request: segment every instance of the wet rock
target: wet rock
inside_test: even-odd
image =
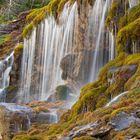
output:
[[[48,104],[47,107],[47,109],[45,108],[42,109],[42,103],[43,105],[46,103],[37,102],[40,103],[40,107],[39,110],[33,105],[36,105],[32,103],[32,107],[28,107],[29,105],[24,106],[12,103],[1,103],[0,106],[0,135],[3,139],[4,140],[11,140],[12,137],[17,133],[21,131],[25,131],[29,130],[31,125],[36,124],[41,124],[56,123],[58,120],[58,113],[56,108],[50,108],[51,105],[51,107],[55,105],[52,105]]]
[[[76,127],[70,132],[69,137],[72,138],[79,136],[85,135],[87,130],[92,130],[90,129],[95,128],[100,124],[97,122],[93,123],[92,123],[82,126],[78,126]]]
[[[30,121],[31,113],[31,109],[25,106],[22,106],[14,104],[1,103],[0,106],[0,134],[3,140],[11,140],[11,139],[15,133],[16,133],[23,130],[28,130],[30,127]]]
[[[62,71],[63,69],[62,77],[64,80],[69,79],[73,81],[75,81],[81,85],[85,84],[87,81],[89,77],[88,78],[90,68],[92,64],[90,63],[93,58],[93,52],[92,50],[88,51],[89,50],[84,50],[78,53],[73,54],[69,54],[62,59],[61,63],[60,67],[61,65]],[[82,80],[82,84],[81,82]]]
[[[63,58],[61,62],[61,65],[60,65],[63,71],[62,76],[62,77],[65,81],[68,77],[72,77],[72,74],[74,70],[75,64],[74,63],[76,60],[76,54],[69,54]]]
[[[133,115],[135,114],[132,114],[130,115],[124,112],[120,112],[119,114],[112,119],[109,123],[114,129],[116,131],[120,131],[125,129],[129,127],[131,127],[129,126],[135,123],[140,122],[140,119],[137,118]]]
[[[72,91],[68,85],[61,85],[57,87],[56,88],[55,93],[50,96],[47,101],[50,101],[48,102],[53,101],[54,102],[55,100],[55,102],[60,100],[64,101],[62,100],[66,100],[70,98],[70,93],[72,93]]]
[[[50,115],[49,113],[41,112],[37,113],[35,113],[32,117],[31,122],[33,123],[37,123],[35,122],[43,124],[44,123],[49,123]]]
[[[105,124],[101,122],[94,122],[96,123],[92,123],[78,128],[78,127],[74,129],[78,129],[76,130],[72,130],[72,131],[69,136],[70,138],[74,138],[84,136],[89,136],[97,138],[102,138],[107,135],[108,135],[111,129],[111,126],[107,125],[103,125]]]
[[[5,58],[14,50],[17,43],[22,42],[23,42],[22,33],[23,28],[25,25],[26,20],[25,19],[29,11],[23,13],[21,13],[18,18],[17,20],[12,21],[8,24],[0,24],[0,35],[7,34],[9,34],[10,38],[9,40],[0,45],[0,59],[4,59]],[[21,60],[22,56],[22,50],[20,50],[20,52],[14,54],[14,62],[11,73],[10,72],[10,88],[5,92],[9,94],[6,97],[6,101],[9,102],[16,102],[17,92],[18,91],[17,87],[19,87],[20,81],[19,83],[20,77]],[[8,90],[12,88],[11,87],[16,87],[11,89],[13,90]]]
[[[101,127],[98,131],[98,129],[88,134],[93,137],[96,137],[99,138],[97,137],[101,138],[109,134],[109,133],[111,129],[111,127],[107,126],[103,126],[105,127]]]

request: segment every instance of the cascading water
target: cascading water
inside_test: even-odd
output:
[[[7,58],[1,61],[0,62],[0,100],[1,102],[5,102],[5,95],[6,97],[5,93],[5,89],[9,86],[9,82],[10,78],[9,75],[12,68],[12,67],[14,60],[14,52],[13,52],[7,57],[5,57]]]
[[[43,21],[33,30],[31,35],[30,35],[29,39],[24,39],[24,49],[22,67],[21,77],[20,96],[20,102],[28,102],[32,100],[44,100],[48,98],[54,91],[55,87],[65,82],[61,78],[61,74],[60,63],[63,57],[69,53],[73,52],[74,41],[75,37],[75,31],[78,24],[78,19],[77,2],[71,7],[67,4],[66,4],[62,13],[59,19],[59,23],[56,22],[53,16],[49,16]],[[89,15],[89,24],[86,41],[90,42],[90,47],[94,49],[93,59],[93,63],[91,67],[90,74],[88,82],[91,82],[97,78],[98,73],[100,69],[108,60],[112,60],[115,54],[114,45],[114,39],[113,32],[109,33],[109,39],[105,29],[105,19],[107,11],[111,3],[111,0],[105,0],[107,1],[100,0],[96,0],[94,4],[93,8]],[[110,53],[106,50],[109,48]]]
[[[109,32],[109,60],[113,60],[115,57],[115,41],[114,37],[113,32]]]
[[[129,7],[132,8],[138,4],[139,2],[139,0],[129,0]]]
[[[90,17],[89,24],[90,25],[89,28],[88,35],[92,40],[91,45],[92,43],[92,48],[94,48],[95,49],[93,57],[93,62],[90,74],[90,77],[89,81],[91,82],[96,79],[99,72],[99,71],[108,60],[108,53],[107,53],[105,44],[108,42],[106,37],[105,36],[105,21],[106,13],[110,5],[110,0],[102,1],[104,0],[96,0]],[[109,43],[111,46],[111,52],[110,59],[113,58],[114,46],[114,40],[112,35],[110,39],[109,38]],[[92,36],[91,34],[92,32]]]
[[[61,78],[61,74],[60,63],[62,58],[67,54],[71,52],[72,52],[72,48],[74,45],[74,35],[75,29],[77,25],[78,14],[77,9],[77,3],[76,3],[71,7],[67,4],[66,4],[62,13],[60,17],[59,18],[59,24],[57,24],[53,16],[48,17],[39,25],[35,28],[34,29],[29,39],[24,39],[24,48],[22,66],[21,78],[20,97],[20,102],[28,102],[32,100],[44,100],[48,98],[53,92],[53,91],[58,85],[63,84],[63,82]],[[35,77],[34,79],[32,78]]]
[[[122,97],[123,96],[129,92],[127,91],[124,92],[115,97],[108,103],[107,103],[106,107],[107,107],[118,101],[118,99]]]
[[[57,113],[58,110],[54,108],[53,110],[53,108],[48,110],[50,111],[49,115],[50,114],[49,122],[53,123],[57,123],[58,121],[58,111]]]
[[[10,0],[9,3],[10,7],[12,4],[12,0]]]

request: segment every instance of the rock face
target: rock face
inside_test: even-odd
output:
[[[73,91],[66,85],[61,85],[57,87],[56,88],[55,93],[50,96],[47,101],[52,102],[60,101],[64,101],[71,98],[70,95]]]
[[[75,86],[79,85],[79,87],[81,87],[90,81],[90,77],[89,73],[91,72],[92,68],[92,62],[94,58],[93,59],[94,53],[94,49],[88,49],[90,50],[84,49],[83,50],[73,54],[69,54],[62,59],[61,64],[61,66],[60,64],[62,71],[63,69],[62,78],[65,80],[69,81],[69,84],[73,83],[71,82],[78,84]],[[104,53],[107,55],[108,52],[107,49],[104,49]]]
[[[60,105],[60,103],[55,104],[51,104],[44,102],[37,102],[35,103],[30,103],[30,105],[26,106],[24,106],[12,103],[1,103],[0,106],[0,138],[3,140],[11,140],[12,138],[16,133],[29,130],[30,126],[34,124],[41,124],[56,123],[58,120],[58,113],[56,108],[55,107]]]
[[[134,114],[130,115],[124,112],[119,113],[115,118],[114,118],[109,122],[112,126],[115,131],[120,131],[125,129],[129,127],[131,127],[129,126],[135,123],[140,123],[140,119],[135,116]]]
[[[120,80],[124,80],[125,83],[134,73],[135,73],[137,69],[137,65],[127,65],[129,66],[115,67],[111,68],[108,73],[109,76],[108,79],[109,84],[111,85],[118,82],[119,78]]]
[[[89,136],[95,138],[103,140],[101,139],[103,139],[107,140],[105,139],[110,139],[110,135],[111,131],[115,131],[118,132],[128,128],[132,125],[136,124],[140,124],[140,119],[134,114],[136,113],[130,114],[128,114],[124,112],[120,112],[118,115],[111,119],[108,123],[103,121],[99,120],[93,123],[90,123],[86,125],[80,126],[75,127],[64,140],[67,139],[67,140],[71,140],[75,138],[79,138],[83,136]],[[138,110],[137,112],[139,112]]]
[[[1,36],[3,33],[4,35],[3,30],[7,32],[4,33],[8,34],[9,38],[9,40],[5,42],[3,43],[5,44],[0,45],[0,50],[1,54],[0,55],[0,59],[2,59],[9,55],[14,49],[15,49],[14,56],[14,62],[12,68],[12,70],[10,74],[10,84],[7,90],[6,91],[7,95],[6,102],[16,102],[16,95],[18,85],[19,87],[20,73],[22,54],[22,49],[15,48],[16,47],[18,47],[18,43],[23,41],[22,34],[21,36],[23,26],[25,25],[25,20],[26,16],[29,12],[28,11],[23,13],[22,13],[17,20],[13,21],[9,24],[4,25],[0,25],[0,30]]]
[[[27,107],[23,106],[15,105],[16,104],[11,104],[1,103],[0,106],[0,134],[3,140],[11,140],[11,139],[15,133],[19,132],[17,131],[28,130],[30,127],[30,121],[31,109]]]
[[[13,26],[9,24],[0,24],[0,37],[2,35],[11,33],[15,28],[16,30],[16,26]]]

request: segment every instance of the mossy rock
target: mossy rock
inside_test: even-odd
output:
[[[57,100],[67,100],[69,96],[70,95],[68,94],[72,92],[69,87],[68,87],[65,85],[61,85],[56,88],[55,96]]]
[[[124,16],[126,12],[127,9],[129,9],[129,1],[127,0],[123,1],[119,0],[113,0],[113,1],[109,10],[106,20],[106,25],[111,31],[113,28],[113,31],[115,26],[118,28],[120,18]]]
[[[14,55],[16,55],[20,54],[23,50],[24,47],[22,43],[19,43],[16,47],[14,51]]]
[[[134,41],[138,41],[140,37],[140,18],[137,19],[133,22],[124,27],[118,32],[117,39],[117,50],[118,54],[122,52],[126,52],[125,51],[126,44],[128,40],[131,40],[131,42]]]
[[[7,93],[8,92],[11,92],[17,90],[17,87],[15,86],[10,86],[6,88]]]
[[[140,4],[136,6],[131,9],[128,10],[124,16],[120,18],[119,23],[119,29],[123,28],[125,26],[134,21],[140,17]]]

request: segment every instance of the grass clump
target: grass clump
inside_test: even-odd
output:
[[[0,37],[0,45],[5,44],[3,43],[7,42],[11,40],[11,35],[10,34],[6,34],[1,36]]]
[[[14,51],[15,55],[16,54],[22,53],[20,52],[22,51],[24,47],[22,43],[19,43],[16,47]]]

